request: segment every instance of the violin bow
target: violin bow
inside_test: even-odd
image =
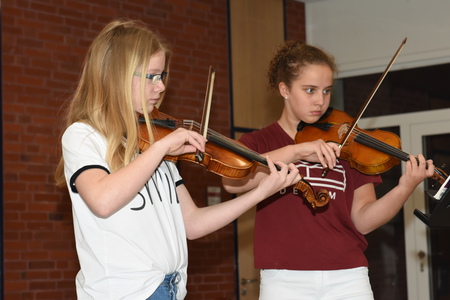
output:
[[[406,36],[405,38],[401,43],[399,47],[379,79],[374,88],[367,99],[357,115],[354,119],[352,124],[344,137],[341,142],[338,146],[341,148],[344,146],[348,139],[350,135],[353,131],[357,125],[358,122],[362,116],[381,84],[395,61],[403,48],[407,40]],[[326,177],[325,176],[329,169],[325,169],[322,174],[322,177]]]
[[[209,122],[210,112],[212,96],[213,89],[215,76],[215,72],[214,68],[210,65],[209,70],[207,85],[206,89],[204,105],[203,109],[202,120],[200,126],[200,132],[206,139],[207,137]],[[203,161],[204,157],[204,153],[198,150],[197,149],[195,156],[197,160],[199,162]]]

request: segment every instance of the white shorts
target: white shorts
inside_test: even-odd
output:
[[[354,269],[323,271],[301,271],[285,270],[265,269],[261,270],[260,300],[334,300],[343,299],[347,300],[351,299],[356,300],[374,300],[373,293],[370,284],[367,267],[352,268]]]

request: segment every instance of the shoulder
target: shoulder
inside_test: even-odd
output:
[[[80,122],[76,122],[68,126],[64,132],[63,137],[67,136],[71,136],[79,134],[91,134],[96,132],[93,127],[87,124],[87,123]]]
[[[64,140],[75,139],[81,137],[86,138],[90,136],[94,136],[98,138],[103,138],[103,136],[89,124],[81,122],[76,122],[72,124],[64,131],[62,138],[64,142]]]
[[[278,131],[278,127],[281,128],[276,122],[273,123],[261,129],[248,132],[242,135],[242,137],[238,140],[242,141],[249,140],[253,140],[263,138],[267,136],[270,136],[277,133]]]
[[[77,149],[83,151],[89,149],[94,149],[97,151],[103,152],[100,150],[106,148],[107,143],[106,138],[91,126],[88,124],[81,122],[77,122],[70,125],[65,131],[62,136],[62,144],[64,149],[70,148],[75,151]]]

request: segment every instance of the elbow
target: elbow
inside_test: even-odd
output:
[[[194,240],[205,236],[209,233],[213,231],[212,227],[206,227],[200,225],[200,224],[193,222],[194,223],[187,222],[189,223],[185,223],[185,228],[186,238],[189,240]]]
[[[110,217],[116,213],[120,208],[118,209],[114,207],[113,207],[107,202],[102,201],[100,200],[101,201],[91,202],[85,201],[86,204],[91,212],[97,217],[102,219],[106,219]]]
[[[237,180],[234,179],[222,178],[222,185],[225,191],[231,194],[236,194],[244,192],[245,190],[244,188],[238,185],[236,185],[237,181]]]
[[[355,227],[358,232],[363,235],[366,235],[370,233],[376,229],[376,228],[371,227],[364,224],[358,224],[360,225],[355,224]]]
[[[230,194],[238,194],[240,191],[237,189],[229,186],[223,185],[225,191]]]
[[[226,178],[222,178],[222,185],[226,192],[233,194],[233,189],[231,185],[229,184],[230,180],[231,179]]]
[[[93,212],[96,217],[103,219],[107,219],[113,215],[115,213],[108,211],[99,211],[97,212]]]
[[[186,230],[186,238],[189,240],[194,240],[200,238],[204,236],[204,234],[200,234],[199,232],[193,232],[192,230],[190,231]]]
[[[194,240],[198,238],[199,237],[196,237],[192,235],[188,235],[186,236],[188,240]]]
[[[113,215],[116,211],[112,211],[112,210],[106,207],[100,207],[92,208],[90,207],[91,212],[97,217],[103,219],[107,219]]]
[[[357,231],[363,235],[366,235],[372,232],[374,230],[359,230]]]

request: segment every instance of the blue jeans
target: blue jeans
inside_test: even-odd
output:
[[[176,300],[177,288],[178,290],[177,286],[180,281],[180,276],[178,272],[174,272],[174,273],[166,275],[164,279],[164,280],[150,297],[145,300]]]

